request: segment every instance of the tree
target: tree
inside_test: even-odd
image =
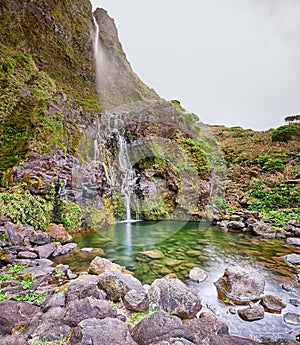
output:
[[[291,115],[286,117],[285,116],[285,121],[291,123],[291,122],[300,121],[300,115]]]

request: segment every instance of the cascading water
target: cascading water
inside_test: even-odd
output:
[[[101,160],[102,166],[103,166],[106,178],[112,190],[119,190],[124,196],[125,215],[128,222],[132,220],[131,213],[131,204],[136,176],[129,158],[127,143],[124,137],[121,133],[124,128],[124,123],[122,120],[123,114],[115,114],[108,112],[101,114],[100,123],[98,118],[95,126],[94,147],[94,160]],[[98,90],[100,90],[101,80],[101,76],[104,70],[105,70],[103,54],[99,38],[99,26],[95,17],[93,16],[95,26],[94,53],[96,68],[96,82]],[[107,151],[106,144],[109,140],[115,140],[118,145],[118,162],[117,167],[111,156]],[[138,219],[138,211],[136,212],[136,219]],[[99,91],[100,103],[101,101],[101,94]],[[117,181],[116,174],[119,178],[120,182]],[[138,210],[138,206],[134,206]]]

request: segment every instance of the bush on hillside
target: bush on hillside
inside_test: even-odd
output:
[[[274,142],[286,142],[292,139],[296,138],[300,138],[300,126],[296,124],[291,124],[287,125],[281,126],[273,131],[271,135],[271,141]]]

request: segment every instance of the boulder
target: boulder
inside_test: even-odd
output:
[[[56,319],[57,320],[52,319],[50,320],[45,320],[40,324],[38,326],[32,335],[33,338],[37,338],[44,342],[52,342],[60,340],[63,338],[67,337],[71,332],[71,327],[63,322],[63,321]]]
[[[264,222],[262,221],[258,221],[252,224],[249,224],[248,229],[254,234],[258,236],[260,236],[264,238],[275,238],[276,234],[276,231],[272,229],[272,227]]]
[[[67,254],[76,249],[77,248],[77,244],[75,243],[68,243],[66,244],[57,246],[57,247],[52,255],[54,257],[55,257]]]
[[[55,244],[53,243],[49,243],[41,246],[35,247],[35,252],[37,252],[39,256],[39,258],[44,259],[46,259],[51,256],[54,252],[56,248]]]
[[[51,295],[47,297],[44,303],[42,304],[41,309],[44,313],[48,311],[51,308],[60,307],[64,307],[66,302],[66,293],[63,291],[56,293]]]
[[[46,229],[46,233],[52,237],[55,241],[62,243],[62,244],[67,243],[72,241],[72,237],[65,229],[62,224],[56,224],[52,223],[48,225]]]
[[[295,313],[291,312],[290,312],[283,314],[283,318],[284,322],[288,323],[289,324],[296,325],[300,325],[300,314]]]
[[[202,307],[200,297],[197,291],[189,288],[182,282],[178,279],[172,279],[168,276],[161,279],[156,279],[152,284],[149,290],[149,297],[150,301],[155,303],[160,306],[161,309],[167,312],[171,312],[176,315],[183,319],[192,318],[199,312]]]
[[[189,273],[189,278],[194,281],[199,282],[199,283],[205,280],[208,276],[208,274],[202,269],[198,267],[195,267],[191,269]]]
[[[245,228],[245,224],[241,221],[231,220],[233,221],[229,221],[228,224],[228,228],[237,230],[241,230]]]
[[[79,323],[77,327],[73,330],[71,335],[70,342],[73,345],[77,344],[84,345],[88,345],[92,344],[99,345],[138,345],[132,338],[130,334],[129,327],[123,322],[115,318],[110,318],[108,317],[102,320],[94,318],[84,320]]]
[[[30,243],[36,245],[44,245],[50,242],[51,241],[51,237],[46,233],[41,231],[38,231],[29,239]]]
[[[90,279],[90,275],[84,275],[72,282],[68,283],[66,292],[66,296],[67,302],[83,299],[88,297],[92,297],[101,300],[105,300],[106,296],[105,292],[100,290],[98,287],[97,282],[98,284],[98,279]]]
[[[280,313],[286,306],[282,301],[281,299],[271,295],[265,295],[262,300],[261,303],[266,310],[270,312],[278,312]]]
[[[137,291],[133,289],[128,291],[124,297],[123,301],[126,308],[129,310],[136,312],[144,312],[148,310],[149,308],[149,300],[147,295],[146,292],[141,291]]]
[[[251,305],[248,307],[243,309],[239,309],[237,312],[241,319],[245,320],[246,321],[254,321],[259,320],[264,318],[264,308],[259,304],[254,304],[256,305]]]
[[[292,253],[294,254],[289,254],[285,256],[284,255],[284,260],[293,265],[299,265],[300,263],[300,254],[298,254]]]
[[[201,313],[199,320],[197,318],[189,320],[185,320],[183,323],[185,327],[191,331],[195,336],[195,343],[200,343],[200,345],[202,341],[207,341],[213,337],[214,335],[227,334],[229,330],[227,325],[220,321],[213,315],[209,313]]]
[[[28,259],[33,260],[37,258],[37,254],[33,252],[29,251],[22,251],[18,253],[18,257],[22,259]]]
[[[117,316],[117,312],[111,305],[108,301],[99,300],[92,297],[88,297],[84,299],[71,301],[67,306],[67,311],[65,317],[65,321],[74,326],[75,326],[83,320],[85,319],[89,319],[93,318],[102,319],[107,317],[114,318]]]
[[[265,280],[262,274],[255,270],[251,268],[244,267],[238,266],[232,266],[225,269],[224,274],[219,280],[215,282],[216,287],[227,297],[233,300],[244,302],[255,301],[261,299],[264,295]]]
[[[98,282],[98,287],[106,292],[107,298],[116,301],[124,297],[126,293],[130,290],[134,289],[138,292],[140,291],[144,292],[142,285],[139,280],[130,275],[119,272],[111,271],[107,271],[98,276],[99,281]]]
[[[287,237],[286,243],[289,245],[291,245],[299,247],[300,245],[300,238],[293,237],[289,237],[288,239]]]
[[[24,225],[20,225],[14,224],[10,222],[7,222],[4,227],[7,234],[13,246],[14,245],[25,245],[29,243],[29,238],[31,238],[34,234],[34,229],[32,226]]]
[[[165,311],[160,311],[155,313],[154,313],[137,324],[133,329],[131,333],[134,340],[140,345],[144,345],[155,344],[160,342],[165,341],[171,338],[182,338],[192,342],[195,338],[192,332],[183,325],[178,317],[174,316],[169,316]]]
[[[96,256],[92,261],[90,264],[88,271],[89,273],[98,275],[104,273],[104,272],[109,270],[114,271],[121,272],[122,270],[121,266],[112,262],[111,261],[104,258],[102,258],[98,256]]]
[[[32,320],[33,316],[39,313],[39,308],[27,302],[20,302],[9,300],[1,301],[0,304],[1,315],[0,316],[0,336],[5,335],[11,334],[12,329],[14,328],[17,323],[23,322],[25,326],[29,324]]]

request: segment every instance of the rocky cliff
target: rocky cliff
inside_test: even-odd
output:
[[[94,224],[112,223],[113,216],[122,219],[125,213],[124,196],[120,190],[122,181],[112,182],[108,175],[118,163],[120,147],[119,137],[124,138],[134,176],[132,188],[133,199],[137,201],[140,214],[144,219],[198,219],[212,213],[214,193],[219,193],[216,182],[220,175],[213,167],[215,161],[221,161],[216,143],[203,132],[203,128],[196,115],[186,113],[178,101],[165,101],[143,83],[132,70],[119,41],[115,24],[104,9],[97,9],[94,14],[99,27],[98,42],[101,50],[95,62],[93,56],[93,44],[96,30],[89,1],[48,0],[14,1],[3,0],[0,5],[1,31],[0,29],[1,45],[0,81],[2,90],[0,109],[1,126],[0,131],[1,150],[0,161],[2,192],[0,196],[1,212],[12,217],[14,221],[31,222],[31,210],[24,215],[21,211],[25,205],[39,214],[43,228],[49,220],[61,221],[68,227],[76,229]],[[27,202],[29,194],[33,198],[31,207]],[[11,204],[17,205],[17,211],[12,211]]]

